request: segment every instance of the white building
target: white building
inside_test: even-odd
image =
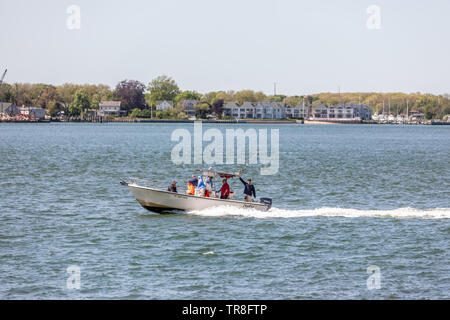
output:
[[[45,118],[46,110],[42,108],[29,107],[21,106],[23,107],[19,107],[18,109],[21,115],[23,115],[23,116],[35,119],[43,119]]]
[[[295,106],[289,105],[290,104],[285,105],[286,118],[292,118],[296,119],[301,118],[305,119],[308,115],[308,108],[301,103],[299,103]]]
[[[121,101],[101,101],[99,104],[99,108],[98,115],[101,116],[108,116],[106,115],[115,116],[120,116],[126,113],[126,111],[121,109],[122,104]]]
[[[240,106],[239,111],[239,118],[242,119],[251,119],[255,118],[255,111],[256,113],[255,107],[255,103],[251,102],[245,102]]]
[[[275,119],[285,119],[286,117],[286,108],[284,104],[280,102],[273,102],[271,103],[272,109],[272,118]]]
[[[265,117],[265,109],[264,102],[259,102],[255,104],[255,118],[258,119],[264,119]]]
[[[295,118],[301,118],[305,119],[309,118],[309,107],[305,106],[304,102],[299,102],[295,108],[292,110],[294,111],[293,116]]]
[[[286,111],[286,106],[279,102],[250,102],[246,101],[241,105],[235,102],[228,102],[224,105],[223,110],[223,116],[228,116],[237,119],[285,119],[287,114]]]
[[[310,118],[312,120],[330,120],[334,121],[357,120],[368,120],[372,118],[371,111],[366,105],[362,104],[344,104],[332,105],[318,104],[313,106]]]
[[[239,105],[235,102],[228,102],[223,106],[222,111],[223,116],[233,117],[233,114],[236,114],[236,118],[238,117],[239,109]]]

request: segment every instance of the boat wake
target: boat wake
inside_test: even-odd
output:
[[[288,218],[311,217],[319,216],[328,217],[346,217],[350,218],[363,217],[394,218],[412,218],[435,219],[450,219],[450,208],[437,208],[424,210],[411,208],[402,208],[390,210],[365,210],[341,208],[336,208],[324,207],[315,209],[293,210],[273,208],[266,212],[263,212],[252,209],[245,209],[230,207],[216,207],[198,211],[189,211],[188,214],[193,215],[214,217],[231,216],[235,216],[253,218]]]

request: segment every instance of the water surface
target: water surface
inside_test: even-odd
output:
[[[11,299],[291,299],[446,299],[450,297],[449,245],[450,223],[450,126],[296,125],[204,125],[203,129],[218,128],[224,133],[227,128],[280,129],[280,170],[275,176],[260,176],[258,164],[247,167],[243,178],[251,177],[257,189],[257,196],[273,197],[274,208],[268,212],[222,208],[168,215],[153,214],[140,207],[127,189],[119,184],[120,180],[129,176],[149,179],[156,185],[166,188],[172,179],[178,180],[180,190],[198,165],[173,165],[170,156],[174,142],[170,141],[171,132],[178,128],[193,129],[191,124],[0,124],[0,155],[0,298]],[[66,268],[74,264],[81,268],[81,290],[68,290]],[[369,265],[379,266],[381,273],[381,290],[368,290],[367,283]],[[242,193],[241,182],[233,182],[232,187]],[[217,166],[222,170],[236,170],[238,166]]]

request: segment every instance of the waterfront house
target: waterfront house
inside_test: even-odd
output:
[[[309,108],[306,106],[305,106],[304,102],[299,102],[293,110],[292,118],[300,118],[307,119],[309,116]]]
[[[122,101],[101,101],[99,104],[99,108],[98,115],[101,116],[121,116],[126,114],[126,111],[121,109],[122,105]]]
[[[272,103],[270,102],[263,102],[264,110],[264,115],[265,113],[264,119],[273,119],[273,110]]]
[[[285,119],[286,117],[286,109],[282,102],[273,102],[271,103],[272,111],[272,118],[275,119]]]
[[[43,119],[45,118],[46,110],[42,108],[31,107],[21,106],[23,107],[19,107],[18,109],[21,115],[29,118],[36,119]]]
[[[328,119],[328,109],[326,105],[324,104],[317,104],[312,106],[311,116],[311,120],[315,120]],[[335,116],[335,111],[337,111],[333,109],[332,114],[332,118],[336,117]]]
[[[255,103],[251,102],[245,102],[240,106],[239,111],[239,118],[244,119],[253,119],[255,116]]]
[[[413,121],[420,121],[424,120],[424,113],[420,110],[411,110],[409,113],[409,118]]]
[[[222,115],[225,117],[233,117],[233,114],[236,114],[236,119],[239,112],[239,106],[236,102],[232,101],[230,101],[225,104],[222,109]]]
[[[20,112],[18,108],[15,104],[7,102],[0,102],[0,116],[15,116],[19,114],[20,114]]]
[[[295,106],[288,104],[285,105],[285,114],[286,118],[299,118],[303,117],[304,112],[303,114],[302,104],[300,103]]]
[[[196,116],[196,112],[195,107],[199,102],[198,100],[180,100],[179,104],[188,117],[194,117]]]
[[[97,118],[98,114],[98,110],[96,109],[84,109],[84,111],[81,115],[81,119],[84,120],[91,120],[91,121]]]
[[[261,102],[259,102],[255,104],[255,118],[258,119],[264,119],[265,117],[265,108],[263,103]]]
[[[268,101],[252,102],[247,101],[240,105],[236,102],[227,102],[223,108],[222,115],[238,119],[275,119],[279,120],[281,119],[307,117],[309,112],[307,107],[305,107],[301,104],[299,104],[295,107],[279,102],[270,102]]]
[[[156,101],[156,110],[159,111],[164,111],[171,110],[173,107],[173,101],[165,100],[161,101]]]
[[[265,101],[261,102],[251,102],[247,101],[240,105],[235,102],[227,102],[223,108],[223,116],[229,116],[236,119],[286,119],[286,106],[279,102],[269,102]]]
[[[289,104],[285,104],[285,109],[286,117],[289,118],[293,118],[294,116],[293,117],[295,107]]]
[[[312,106],[312,110],[310,119],[313,120],[336,121],[359,120],[368,120],[372,118],[371,111],[366,105],[362,104],[349,104],[327,105],[321,103],[316,105]]]

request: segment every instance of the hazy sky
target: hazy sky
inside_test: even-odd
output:
[[[297,1],[279,0],[229,0],[225,1],[207,0],[141,0],[114,1],[54,0],[0,0],[0,69],[9,68],[5,82],[22,82],[62,84],[66,82],[79,83],[103,83],[112,86],[124,79],[136,79],[146,84],[157,75],[166,74],[174,78],[182,90],[212,91],[250,89],[273,93],[273,83],[277,82],[277,92],[290,95],[323,92],[337,92],[339,85],[342,92],[361,91],[390,91],[443,93],[450,92],[450,0],[376,0],[340,0]],[[76,4],[81,10],[80,29],[70,30],[67,26],[68,15],[67,8]],[[380,29],[368,29],[367,20],[372,16],[366,12],[370,4],[380,7]]]

